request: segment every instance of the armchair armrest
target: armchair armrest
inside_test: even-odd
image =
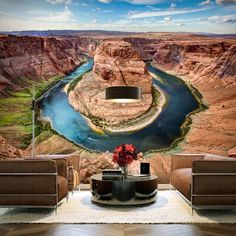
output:
[[[176,154],[172,156],[171,161],[171,172],[177,169],[186,168],[192,168],[192,165],[193,161],[199,160],[203,160],[205,155],[206,154]]]
[[[57,171],[58,175],[59,175],[67,179],[68,179],[68,162],[66,158],[56,158],[58,159],[53,159],[56,163],[57,167]]]

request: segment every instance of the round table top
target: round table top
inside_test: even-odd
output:
[[[159,178],[155,175],[128,175],[127,178],[123,178],[123,176],[122,175],[117,177],[112,178],[111,176],[109,179],[109,175],[106,175],[107,179],[103,178],[105,176],[101,174],[96,174],[92,176],[91,177],[92,180],[101,181],[120,181],[135,182],[140,182],[147,181],[156,180]]]

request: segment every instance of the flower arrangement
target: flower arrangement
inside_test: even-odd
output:
[[[114,149],[113,156],[113,162],[117,163],[120,167],[125,167],[133,162],[133,160],[137,160],[137,155],[135,146],[131,144],[122,144],[118,146]]]

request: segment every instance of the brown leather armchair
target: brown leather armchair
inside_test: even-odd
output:
[[[234,158],[220,156],[216,155],[206,154],[178,154],[172,156],[171,167],[171,171],[170,184],[191,204],[192,210],[196,208],[236,208],[236,159]]]
[[[68,191],[67,174],[66,161],[62,159],[57,161],[51,160],[37,160],[12,159],[8,160],[0,160],[0,207],[22,207],[29,208],[27,207],[42,208],[53,208],[57,210],[58,204],[65,198],[63,197],[68,197]]]

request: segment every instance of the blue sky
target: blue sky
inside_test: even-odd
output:
[[[92,30],[96,29],[103,30],[134,31],[143,32],[151,31],[154,32],[191,32],[228,33],[236,33],[236,0],[174,0],[170,1],[164,0],[0,0],[0,31],[25,30],[44,30],[61,29]]]

